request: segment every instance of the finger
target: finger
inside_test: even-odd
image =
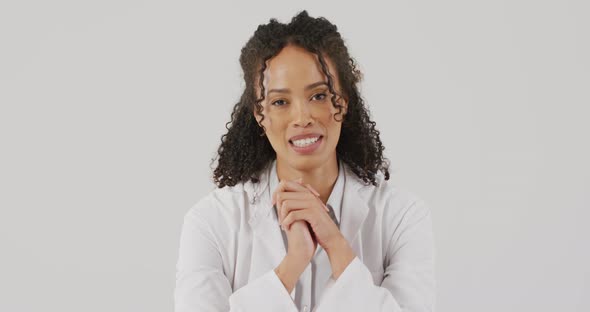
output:
[[[301,178],[296,179],[295,181],[301,185],[305,187],[317,196],[321,195],[312,187],[311,186],[311,185],[307,183],[303,183],[303,178],[299,177]]]
[[[272,204],[276,204],[276,194],[277,192],[296,191],[309,191],[309,190],[297,182],[294,181],[282,180],[276,188],[273,193],[273,197]]]
[[[315,194],[317,198],[321,200],[319,197],[320,196],[319,192],[318,192],[309,184],[301,184],[310,190],[311,192]],[[322,203],[322,204],[324,208],[328,213],[329,211],[329,210],[326,205]]]
[[[313,193],[317,196],[319,197],[321,195],[309,184],[305,184],[303,185],[307,188]]]
[[[282,206],[283,202],[286,200],[312,200],[316,198],[314,195],[308,192],[277,192],[276,197],[275,204],[280,217],[280,213]]]
[[[305,200],[316,199],[315,195],[312,194],[308,192],[277,192],[276,197],[276,203],[279,207],[282,202],[283,201],[289,199],[296,199]]]
[[[297,211],[293,211],[287,215],[281,224],[286,230],[290,230],[290,227],[293,222],[300,220],[306,220],[308,213],[307,211],[303,210],[295,210]]]
[[[322,205],[325,210],[325,211],[329,213],[330,211],[328,207],[321,201],[320,201]]]
[[[275,199],[273,199],[273,206],[276,205],[277,211],[281,212],[282,202],[287,199],[299,199],[303,200],[312,198],[320,201],[320,203],[324,210],[329,213],[329,209],[322,201],[319,197],[314,194],[307,192],[278,192],[278,188],[274,195]],[[312,196],[311,198],[308,196]]]
[[[327,212],[329,212],[329,209],[328,208],[323,202],[319,196],[319,193],[312,188],[311,185],[307,184],[305,185],[309,188],[310,188],[311,191],[314,192],[318,200],[319,200],[323,207],[326,211]]]
[[[285,180],[281,180],[273,192],[271,202],[273,205],[277,203],[276,196],[276,194],[280,192],[293,191],[298,191],[296,190],[302,191],[305,189],[297,186],[299,185],[295,180],[291,181]]]
[[[284,200],[280,206],[279,213],[278,212],[279,223],[283,222],[282,221],[288,213],[290,211],[296,210],[303,209],[305,208],[305,204],[300,201],[302,200],[292,199],[286,199],[288,200]]]
[[[309,190],[296,180],[282,180],[277,188],[279,188],[283,191],[309,191]]]
[[[320,202],[326,211],[326,212],[330,212],[330,209],[328,209],[320,197],[320,193],[319,193],[309,184],[305,184],[305,188],[306,186],[311,192],[315,194],[316,198],[320,200]]]
[[[316,222],[317,224],[316,218],[313,211],[303,209],[299,210],[295,210],[289,213],[285,218],[281,224],[285,229],[289,230],[292,224],[298,221],[306,221],[310,231],[310,234],[314,235],[313,229]]]
[[[305,209],[314,204],[311,200],[289,199],[284,201],[283,202],[280,209],[279,216],[279,222],[281,222],[291,211]]]

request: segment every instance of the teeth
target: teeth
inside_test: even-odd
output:
[[[306,139],[292,141],[295,146],[301,147],[304,147],[312,144],[316,142],[319,138],[320,137],[316,137],[314,138],[308,138]]]

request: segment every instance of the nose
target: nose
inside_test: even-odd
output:
[[[295,117],[294,122],[295,126],[306,127],[311,124],[312,124],[313,120],[310,109],[308,103],[300,101],[297,105],[294,105],[295,109]]]

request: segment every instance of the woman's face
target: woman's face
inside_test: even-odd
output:
[[[320,167],[328,162],[336,160],[336,147],[339,139],[341,128],[341,122],[335,121],[333,115],[339,111],[332,105],[331,98],[327,83],[327,78],[322,71],[319,61],[316,55],[298,46],[288,45],[281,50],[276,56],[269,60],[264,74],[265,100],[260,103],[263,107],[264,119],[261,123],[261,116],[254,114],[258,122],[265,127],[268,139],[276,153],[278,162],[285,162],[291,167],[303,171]],[[329,71],[333,78],[334,88],[338,94],[342,94],[335,67],[329,58],[324,57]],[[342,98],[337,97],[338,103],[344,106],[342,110],[342,115],[335,117],[341,121],[346,111],[346,101]],[[309,137],[304,141],[296,140],[298,136]],[[259,87],[256,94],[260,95]]]

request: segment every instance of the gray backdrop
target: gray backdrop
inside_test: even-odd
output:
[[[273,16],[286,23],[300,9],[307,9],[311,16],[325,16],[337,25],[365,75],[362,90],[392,162],[392,179],[428,201],[433,210],[437,250],[438,311],[590,311],[590,260],[588,220],[590,216],[590,117],[589,1],[397,1],[384,4],[301,1],[234,2],[217,1],[207,5],[192,1],[1,1],[0,6],[0,311],[172,311],[175,267],[182,215],[212,187],[210,164],[243,85],[238,60],[240,49],[258,26]]]

